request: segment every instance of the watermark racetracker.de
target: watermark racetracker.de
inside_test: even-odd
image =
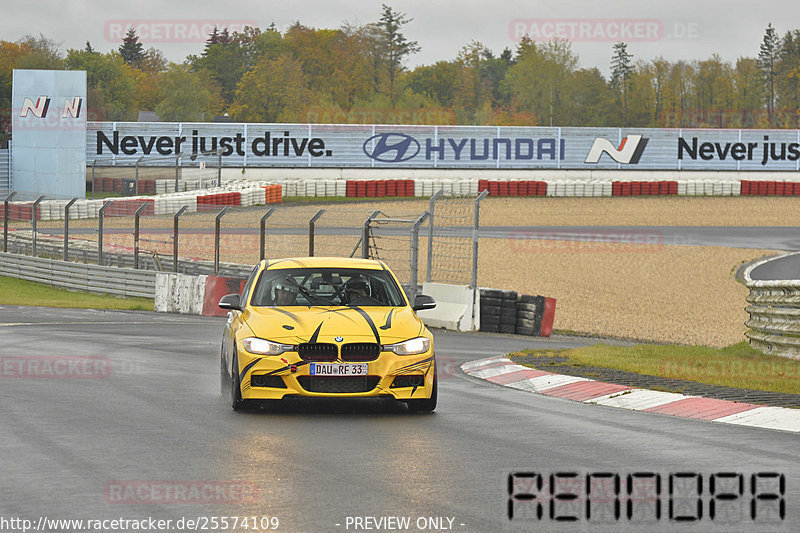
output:
[[[72,356],[3,356],[0,360],[0,378],[7,379],[100,379],[110,377],[112,366],[110,359],[105,356],[94,357]]]
[[[251,504],[259,501],[259,488],[255,481],[229,481],[211,480],[207,481],[189,480],[114,480],[106,483],[104,487],[104,500],[110,504],[204,504]]]
[[[561,39],[576,43],[583,42],[656,42],[668,40],[695,40],[700,38],[702,27],[699,21],[673,21],[651,18],[520,18],[509,21],[509,35],[513,41],[518,42],[525,37],[537,42]]]
[[[664,245],[664,236],[660,231],[631,229],[631,231],[590,230],[584,231],[557,230],[547,231],[523,230],[511,232],[508,242],[512,252],[521,253],[655,253],[660,252]]]
[[[184,19],[113,19],[105,22],[104,29],[104,36],[107,42],[120,42],[126,35],[130,28],[134,29],[141,42],[152,43],[205,43],[216,28],[220,31],[226,28],[230,34],[237,32],[241,33],[247,27],[256,28],[259,24],[254,20]]]

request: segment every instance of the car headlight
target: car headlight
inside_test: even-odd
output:
[[[293,345],[280,344],[268,340],[255,337],[251,337],[243,339],[242,344],[245,350],[250,353],[264,355],[279,355],[287,351],[290,351],[294,349]]]
[[[430,340],[425,337],[418,337],[402,342],[384,346],[384,350],[393,352],[398,355],[414,355],[423,353],[428,351],[430,347]]]

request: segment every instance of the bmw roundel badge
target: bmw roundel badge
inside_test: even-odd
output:
[[[336,342],[341,342],[343,341],[343,337],[339,336],[338,336],[334,338]]]

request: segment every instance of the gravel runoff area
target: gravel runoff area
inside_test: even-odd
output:
[[[669,246],[661,244],[658,235],[639,235],[630,243],[614,235],[606,242],[579,242],[547,241],[521,234],[511,239],[480,239],[479,285],[557,298],[555,330],[668,343],[693,344],[720,347],[744,340],[747,289],[734,279],[737,266],[775,251],[713,247]],[[618,226],[786,226],[797,225],[797,199],[776,197],[661,197],[657,198],[486,198],[481,207],[481,226],[529,226],[588,225]],[[411,200],[292,206],[292,224],[299,228],[322,206],[328,211],[320,222],[339,226],[344,219],[351,225],[376,208],[395,217],[421,213],[428,207],[427,200]],[[213,256],[213,235],[181,234],[181,251],[190,256]],[[265,208],[232,211],[223,220],[223,228],[257,227]],[[223,260],[234,261],[234,251],[248,250],[257,254],[257,241],[244,243],[258,236],[233,235],[223,238]],[[182,217],[181,228],[214,228],[214,213]],[[153,217],[143,220],[142,227],[172,228],[172,217]],[[132,228],[132,217],[106,218],[105,228]],[[132,240],[129,233],[105,236],[105,243],[131,246]],[[97,220],[73,220],[70,227],[97,227]],[[154,238],[163,241],[164,253],[170,253],[169,234]],[[62,226],[61,222],[41,223],[40,228]],[[295,240],[301,250],[305,240],[298,236]],[[336,247],[328,243],[318,255]]]

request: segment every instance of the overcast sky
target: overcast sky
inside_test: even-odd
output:
[[[755,56],[767,25],[770,21],[781,36],[788,30],[800,29],[800,9],[796,0],[769,0],[759,3],[750,1],[686,0],[653,2],[638,0],[519,0],[488,2],[484,0],[387,0],[388,5],[414,19],[404,30],[409,39],[418,41],[423,49],[407,62],[410,67],[455,58],[460,48],[472,40],[480,41],[498,54],[505,47],[514,47],[520,35],[530,33],[537,40],[544,40],[557,31],[571,36],[582,67],[598,67],[607,76],[613,41],[626,41],[634,58],[648,60],[660,56],[670,60],[706,59],[715,52],[733,63],[739,56]],[[188,53],[201,53],[205,37],[203,30],[214,25],[257,25],[263,28],[274,22],[281,32],[296,21],[315,28],[338,28],[346,21],[362,24],[379,20],[381,3],[361,0],[275,1],[215,0],[172,1],[154,0],[119,1],[110,0],[3,0],[0,21],[0,40],[15,41],[28,34],[41,34],[63,44],[63,48],[83,48],[87,39],[96,50],[104,52],[118,47],[125,27],[137,24],[145,48],[152,46],[162,51],[171,61],[182,62]]]

